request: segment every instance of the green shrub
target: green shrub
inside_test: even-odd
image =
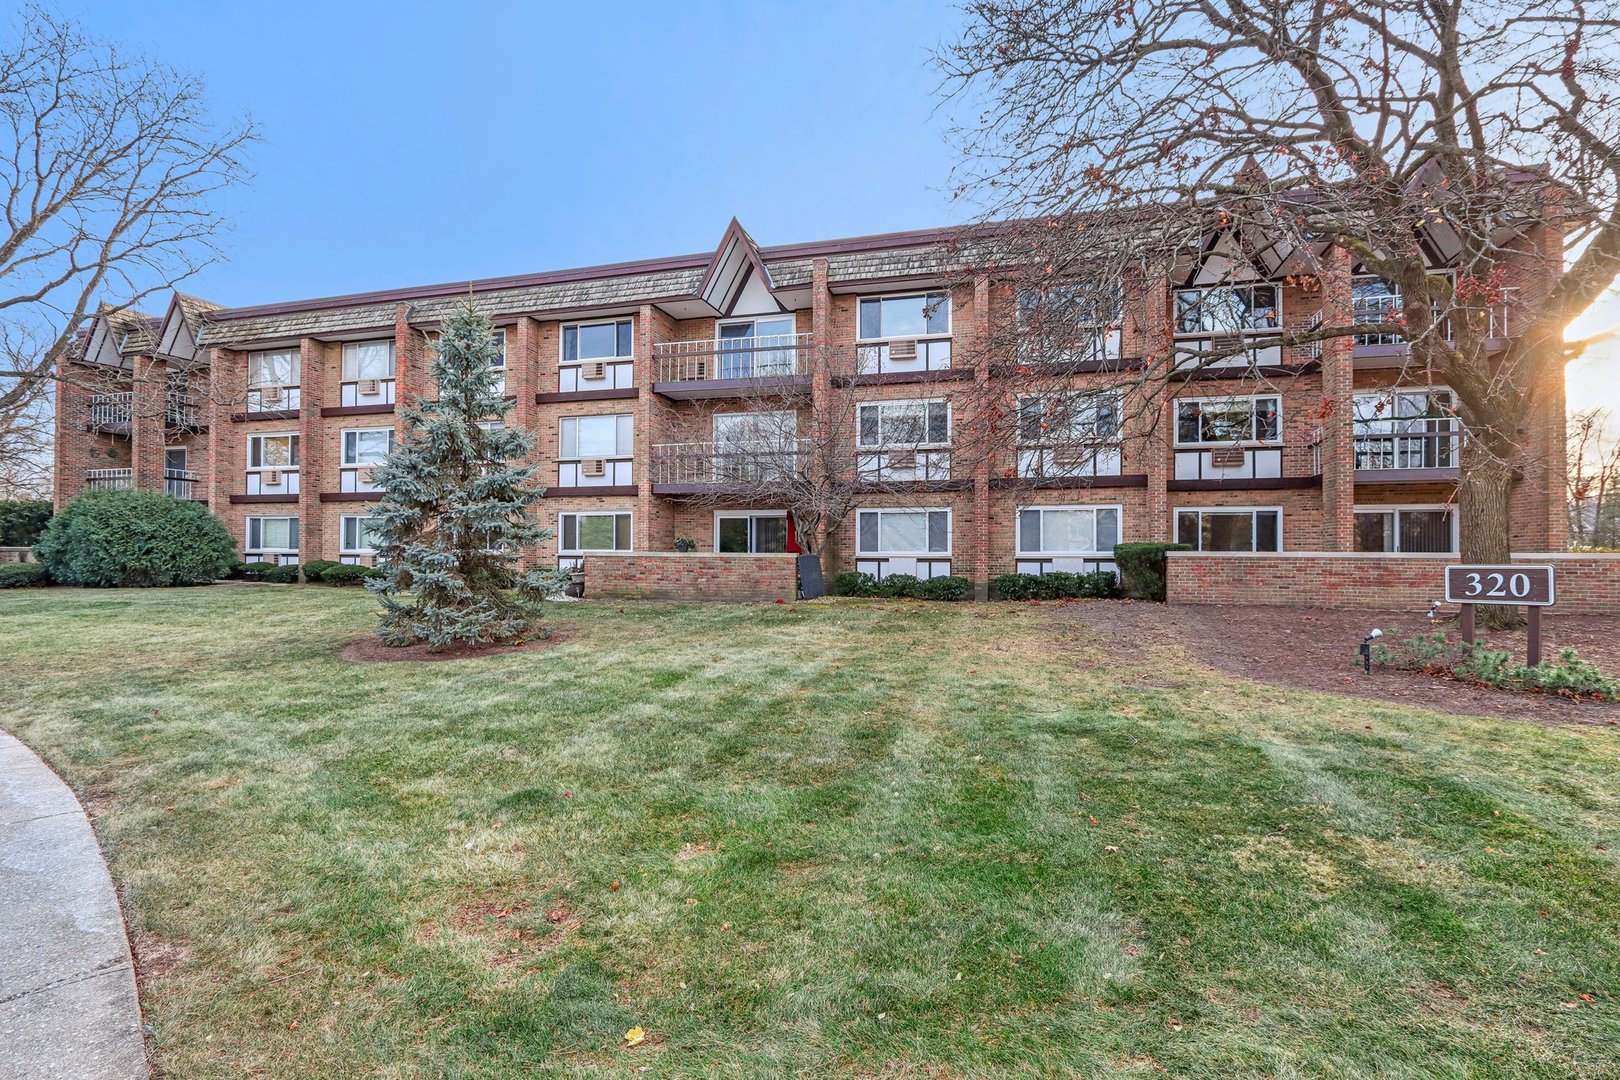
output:
[[[0,500],[0,547],[30,547],[37,543],[43,530],[53,513],[52,503],[45,500]]]
[[[383,571],[378,568],[351,564],[333,563],[324,570],[319,580],[325,584],[333,586],[359,586],[369,579],[383,577]],[[306,581],[310,577],[307,563],[305,569]]]
[[[0,589],[44,586],[51,583],[47,568],[41,563],[31,562],[15,564],[0,564]]]
[[[1030,586],[1037,579],[1037,575],[1017,573],[1009,573],[996,576],[991,583],[992,595],[1000,599],[1014,601],[1027,599]]]
[[[1374,664],[1402,669],[1449,673],[1457,677],[1507,689],[1534,690],[1565,695],[1620,700],[1620,683],[1604,674],[1596,665],[1582,658],[1572,649],[1562,649],[1557,660],[1543,662],[1532,667],[1516,662],[1509,652],[1490,649],[1478,643],[1450,643],[1442,632],[1408,638],[1393,646],[1375,645],[1371,651]]]
[[[262,561],[251,561],[253,562],[235,563],[232,567],[232,576],[238,579],[253,581],[263,580],[263,575],[267,572],[277,568],[276,564]]]
[[[345,565],[339,562],[331,560],[312,560],[302,564],[303,577],[306,582],[317,583],[325,580],[325,575],[329,570]]]
[[[35,553],[58,583],[103,587],[163,587],[212,582],[229,569],[235,544],[224,525],[199,504],[155,492],[130,490],[87,493],[73,500],[48,522]]]
[[[878,595],[878,581],[872,574],[856,571],[842,571],[833,577],[833,592],[840,596],[865,597]]]
[[[947,601],[959,601],[967,599],[972,591],[972,584],[969,579],[959,576],[949,575],[929,579],[921,583],[920,595],[925,599]]]
[[[260,572],[259,580],[270,583],[293,583],[298,581],[300,568],[297,564],[290,565],[272,565]]]
[[[1114,553],[1115,562],[1119,569],[1120,586],[1125,596],[1132,599],[1164,601],[1166,597],[1166,553],[1170,551],[1192,550],[1188,544],[1150,543],[1122,543],[1115,546]]]
[[[1030,588],[1030,597],[1039,600],[1057,600],[1077,597],[1079,593],[1079,580],[1076,574],[1062,571],[1050,571],[1038,576]]]
[[[895,598],[921,598],[922,581],[914,575],[900,573],[887,575],[879,581],[877,588],[880,595]]]
[[[1090,598],[1113,598],[1119,595],[1118,576],[1112,571],[1100,570],[1079,575],[1079,596]]]

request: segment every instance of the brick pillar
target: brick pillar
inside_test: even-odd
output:
[[[811,427],[809,432],[812,458],[809,468],[817,471],[811,482],[819,484],[827,482],[821,473],[830,458],[825,451],[825,442],[840,425],[831,412],[840,406],[833,385],[833,378],[839,359],[835,351],[832,315],[832,298],[828,284],[829,264],[826,258],[815,258],[812,265],[811,312],[812,349],[811,354]],[[828,580],[847,565],[854,566],[837,547],[838,533],[832,536],[811,538],[822,561],[823,579]],[[846,400],[843,407],[852,407]]]
[[[971,332],[973,339],[969,344],[968,355],[976,357],[974,373],[974,410],[980,414],[967,419],[971,426],[967,429],[978,434],[982,445],[973,448],[972,498],[973,516],[971,543],[971,574],[975,600],[988,601],[991,533],[990,520],[990,480],[993,443],[980,425],[988,419],[982,412],[990,407],[990,358],[987,351],[990,338],[990,279],[986,274],[975,275]]]
[[[1146,521],[1132,522],[1129,517],[1122,523],[1123,539],[1144,542],[1163,542],[1173,540],[1172,505],[1168,485],[1171,474],[1173,434],[1173,397],[1182,384],[1167,378],[1175,359],[1169,309],[1170,281],[1166,274],[1149,275],[1144,285],[1140,316],[1141,352],[1145,373],[1137,389],[1128,390],[1122,405],[1126,421],[1127,446],[1125,456],[1129,471],[1146,473],[1147,481],[1144,499]],[[1137,460],[1131,462],[1133,449]]]
[[[1516,545],[1514,550],[1526,550],[1527,545],[1538,551],[1557,552],[1569,547],[1569,517],[1567,503],[1567,434],[1566,365],[1557,350],[1548,355],[1525,358],[1532,370],[1534,391],[1527,418],[1529,435],[1523,468],[1525,477],[1517,486],[1521,498],[1526,496],[1534,515],[1524,544]],[[1537,281],[1520,293],[1538,309],[1543,308],[1555,270],[1563,265],[1565,242],[1563,227],[1565,211],[1560,194],[1554,189],[1549,192],[1549,209],[1532,233],[1535,251],[1529,266]],[[1509,335],[1521,333],[1526,309],[1508,310]]]
[[[538,420],[536,394],[549,389],[540,385],[540,360],[541,324],[536,318],[524,317],[507,329],[506,394],[515,399],[515,407],[511,415],[510,424],[534,433]]]
[[[210,436],[207,454],[207,478],[209,507],[216,515],[225,516],[232,494],[245,492],[246,442],[241,426],[232,420],[233,413],[244,407],[247,381],[246,355],[239,351],[215,348],[213,352],[209,369],[208,417]]]
[[[427,349],[420,335],[415,333],[410,326],[410,306],[401,302],[396,307],[394,334],[396,371],[395,386],[395,438],[397,443],[403,440],[405,432],[403,417],[404,408],[425,397],[432,397],[435,392],[428,371],[430,360]]]
[[[137,490],[164,491],[164,467],[167,373],[167,362],[147,356],[137,356],[133,358],[132,408],[130,430],[132,485]]]
[[[652,388],[655,377],[652,345],[661,338],[656,325],[661,315],[653,305],[645,304],[638,309],[634,330],[634,384],[640,390],[633,409],[633,450],[632,473],[637,489],[633,526],[633,546],[636,551],[665,550],[674,538],[664,536],[660,510],[652,490],[652,444],[660,438],[657,428],[658,408]]]
[[[320,492],[339,490],[335,461],[340,461],[339,428],[328,429],[321,415],[329,381],[327,374],[329,350],[334,347],[312,338],[302,338],[300,344],[299,477],[300,491],[298,505],[300,562],[335,558],[340,540],[334,537],[329,545],[325,533]]]
[[[83,491],[86,480],[85,470],[91,466],[93,441],[86,429],[91,392],[85,385],[87,370],[84,366],[72,364],[64,355],[57,360],[57,382],[55,387],[53,496],[56,509],[60,508]]]
[[[1354,507],[1355,493],[1353,420],[1354,347],[1352,337],[1342,336],[1324,341],[1322,348],[1322,401],[1317,418],[1305,418],[1305,423],[1320,426],[1320,450],[1322,473],[1322,550],[1345,551],[1354,550]],[[1348,253],[1334,246],[1327,252],[1322,278],[1323,325],[1344,326],[1352,321],[1351,262]],[[1296,427],[1284,437],[1305,438],[1315,433],[1309,428]]]

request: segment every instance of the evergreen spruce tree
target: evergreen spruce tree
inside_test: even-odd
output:
[[[491,365],[499,354],[489,319],[476,310],[469,295],[468,306],[443,325],[430,370],[439,391],[438,400],[409,403],[404,410],[405,436],[376,473],[385,493],[372,515],[376,551],[385,575],[367,583],[383,605],[377,636],[388,645],[428,644],[436,650],[460,643],[471,645],[513,643],[540,632],[536,603],[561,586],[567,575],[552,571],[520,572],[516,566],[523,550],[553,535],[533,523],[526,510],[541,496],[529,483],[536,467],[516,463],[532,454],[533,435],[503,423],[514,405],[497,392],[497,372]]]

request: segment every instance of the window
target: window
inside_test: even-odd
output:
[[[1419,388],[1356,394],[1353,399],[1353,426],[1355,437],[1355,468],[1359,470],[1453,468],[1458,464],[1460,422],[1456,414],[1451,390],[1442,388]]]
[[[893,401],[857,405],[857,444],[862,447],[948,445],[950,441],[950,404],[945,401]]]
[[[719,323],[717,327],[717,344],[719,375],[721,379],[768,377],[795,374],[797,352],[796,321],[793,315]]]
[[[248,358],[248,378],[250,388],[297,386],[301,381],[301,362],[299,349],[292,348],[252,352]]]
[[[1176,441],[1178,445],[1246,443],[1276,443],[1281,439],[1281,399],[1277,396],[1260,396],[1213,399],[1179,399],[1176,403]]]
[[[611,457],[630,457],[633,452],[633,416],[629,414],[580,417],[565,417],[560,420],[560,457],[568,459]]]
[[[299,531],[298,518],[294,516],[262,517],[253,516],[246,519],[247,539],[245,555],[296,555],[299,542]]]
[[[392,447],[394,433],[392,428],[348,430],[343,432],[343,466],[374,466],[382,464]]]
[[[789,529],[787,513],[778,511],[766,512],[716,512],[715,551],[722,553],[786,553],[789,549]]]
[[[632,515],[628,512],[612,513],[561,513],[558,519],[558,553],[578,554],[585,551],[630,550],[632,545]]]
[[[1355,511],[1355,536],[1356,550],[1366,552],[1453,553],[1457,551],[1456,520],[1451,508],[1440,506],[1422,507],[1357,507]]]
[[[1120,326],[1123,303],[1121,289],[1077,284],[1051,284],[1019,287],[1016,296],[1016,323],[1021,332],[1020,349],[1025,358],[1059,362],[1084,362],[1118,357],[1120,349]]]
[[[506,365],[507,333],[504,329],[495,329],[492,335],[492,339],[497,349],[497,353],[492,357],[490,366],[495,369],[504,369]]]
[[[1023,396],[1018,399],[1018,432],[1020,445],[1037,445],[1051,443],[1082,443],[1117,440],[1119,436],[1119,395],[1115,393],[1070,392],[1040,396]]]
[[[943,291],[918,295],[871,298],[864,298],[859,301],[858,331],[860,340],[918,337],[950,334],[950,299]]]
[[[341,553],[351,555],[373,555],[378,545],[378,526],[371,517],[362,515],[344,515],[341,519]]]
[[[1121,508],[1117,506],[1102,507],[1055,506],[1023,508],[1018,511],[1017,553],[1021,555],[1066,555],[1111,554],[1119,541]]]
[[[942,509],[918,510],[897,510],[859,510],[857,521],[857,549],[859,554],[884,555],[915,555],[948,554],[950,550],[950,511]]]
[[[1213,333],[1229,333],[1254,329],[1275,329],[1282,325],[1280,294],[1277,286],[1269,284],[1227,285],[1208,288],[1180,290],[1175,295],[1176,332],[1182,334]]]
[[[295,434],[280,434],[276,435],[251,435],[248,440],[248,469],[293,469],[298,467],[298,454],[299,436]]]
[[[625,320],[565,326],[562,332],[562,362],[569,363],[586,360],[627,358],[632,356],[633,346],[632,320]]]
[[[390,339],[344,343],[342,379],[346,382],[374,379],[393,379],[395,375],[395,342]]]
[[[1220,508],[1216,509],[1177,509],[1176,514],[1176,542],[1190,545],[1195,550],[1217,552],[1281,551],[1281,509]]]

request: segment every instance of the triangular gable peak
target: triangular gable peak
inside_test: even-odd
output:
[[[128,315],[109,305],[102,305],[93,318],[89,328],[81,361],[116,368],[122,368],[130,366],[121,351],[121,343],[128,328]]]
[[[172,297],[157,334],[156,354],[166,360],[184,365],[207,364],[206,350],[199,351],[196,344],[203,315],[218,306],[197,298],[184,295],[177,292]]]
[[[774,284],[759,252],[757,245],[734,217],[726,230],[698,290],[698,297],[718,315],[775,313],[787,310],[776,297]]]
[[[1186,285],[1205,286],[1230,281],[1278,280],[1284,276],[1317,273],[1322,267],[1316,245],[1305,241],[1279,221],[1273,226],[1249,217],[1216,229],[1206,235],[1202,252],[1186,276]],[[1265,216],[1278,219],[1280,211],[1268,209],[1259,211]]]

